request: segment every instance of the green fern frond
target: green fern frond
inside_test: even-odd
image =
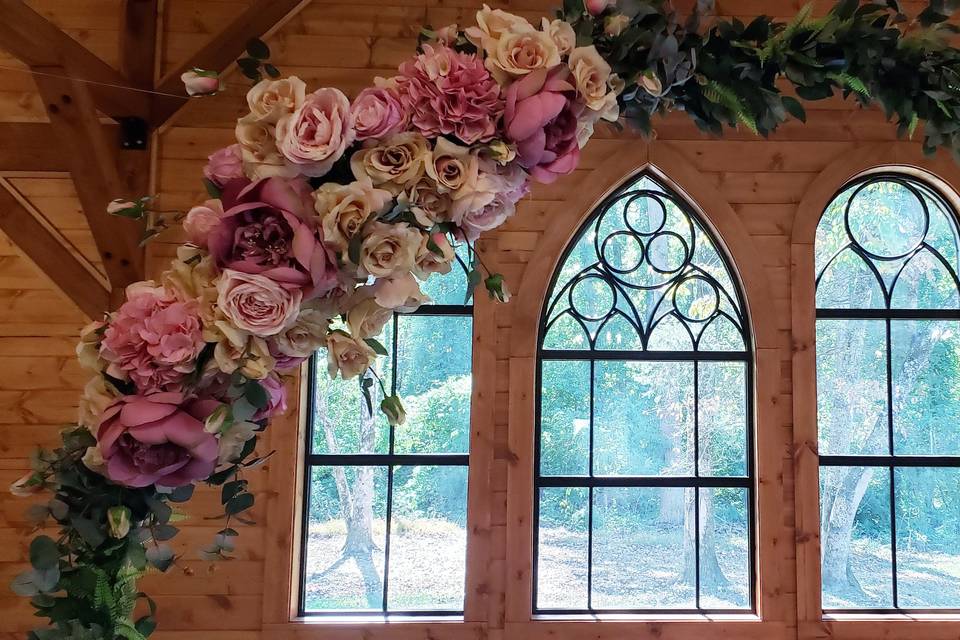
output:
[[[703,94],[708,100],[725,108],[730,111],[735,119],[749,128],[753,133],[758,134],[758,129],[755,120],[749,112],[746,106],[733,90],[715,81],[711,80],[706,83],[702,89]]]
[[[917,113],[913,111],[908,127],[908,138],[912,139],[918,125],[919,119]]]
[[[867,99],[871,97],[868,89],[864,83],[857,77],[845,72],[841,73],[833,73],[827,74],[827,77]]]

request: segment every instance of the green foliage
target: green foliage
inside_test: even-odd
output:
[[[620,98],[622,114],[641,130],[650,131],[652,115],[678,109],[687,112],[701,129],[720,136],[724,127],[741,125],[765,137],[790,117],[805,120],[803,108],[789,96],[781,96],[782,80],[789,82],[801,99],[811,101],[830,98],[836,93],[853,97],[864,105],[879,104],[890,119],[896,119],[900,136],[909,136],[923,123],[923,147],[926,154],[945,147],[960,159],[960,52],[948,42],[958,29],[947,21],[956,8],[950,3],[934,0],[912,21],[901,13],[896,2],[860,4],[857,0],[841,0],[822,18],[810,18],[812,4],[806,6],[787,24],[761,15],[746,25],[737,19],[715,21],[708,29],[700,29],[701,16],[713,3],[699,3],[697,11],[683,25],[668,4],[657,0],[629,0],[597,17],[584,13],[578,3],[566,3],[561,16],[572,23],[579,39],[584,33],[627,84]],[[604,16],[619,10],[631,17],[630,25],[615,37],[603,33]]]

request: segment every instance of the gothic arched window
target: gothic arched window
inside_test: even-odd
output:
[[[958,232],[955,212],[937,191],[907,175],[873,174],[851,182],[830,202],[819,223],[815,239],[817,392],[820,474],[822,598],[825,611],[919,610],[960,607],[960,587],[952,568],[960,565],[960,287],[958,280]]]
[[[686,201],[655,178],[644,174],[606,199],[570,244],[548,291],[540,326],[535,483],[536,544],[533,607],[540,613],[745,611],[753,608],[753,364],[749,324],[740,290],[722,247]]]

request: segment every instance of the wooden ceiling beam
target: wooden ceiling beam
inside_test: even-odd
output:
[[[32,122],[27,123],[11,122],[0,123],[0,173],[21,172],[69,172],[70,168],[68,154],[64,152],[62,141],[58,139],[52,126],[48,123]],[[119,139],[119,127],[115,124],[105,122],[102,126],[110,139]]]
[[[0,0],[0,46],[32,68],[43,67],[59,67],[67,70],[71,77],[97,83],[89,85],[95,103],[102,112],[113,118],[129,117],[133,116],[146,118],[150,104],[149,95],[107,85],[129,86],[130,82],[120,72],[113,68],[31,8],[21,0]]]
[[[6,180],[0,178],[0,228],[45,275],[91,319],[99,319],[109,307],[110,293],[93,273],[58,239],[51,232],[23,203]]]
[[[137,88],[152,89],[155,83],[155,69],[158,17],[158,0],[124,0],[121,14],[120,53],[121,72]]]
[[[143,278],[144,268],[144,251],[139,245],[140,231],[138,222],[108,214],[106,208],[111,199],[139,197],[142,193],[134,194],[120,170],[118,141],[110,139],[108,130],[102,127],[97,115],[93,98],[87,84],[52,76],[59,75],[54,67],[51,76],[37,76],[37,83],[54,131],[67,158],[67,163],[81,204],[115,296],[127,285]]]
[[[172,94],[185,95],[180,76],[185,72],[197,67],[222,73],[244,52],[246,44],[250,39],[265,37],[279,28],[312,0],[254,0],[249,6],[219,33],[191,57],[161,79],[156,88],[158,92]],[[169,121],[186,103],[184,99],[160,95],[155,96],[150,121],[154,127],[160,127]]]

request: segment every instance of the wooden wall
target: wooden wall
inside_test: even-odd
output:
[[[791,317],[790,237],[797,206],[811,182],[834,160],[871,142],[895,140],[894,129],[877,111],[863,111],[837,100],[810,107],[806,124],[790,123],[769,140],[758,140],[748,132],[732,131],[721,141],[702,136],[681,113],[657,121],[657,138],[650,148],[667,143],[730,204],[749,234],[773,293],[768,307],[759,311],[775,322],[781,363],[777,420],[758,427],[779,431],[783,442],[792,442]],[[53,443],[59,424],[72,420],[77,397],[85,378],[72,357],[74,337],[85,319],[5,237],[0,236],[0,489],[27,470],[27,457],[34,443]],[[386,75],[414,49],[419,24],[469,23],[480,0],[315,0],[270,40],[275,62],[284,73],[297,73],[312,86],[334,85],[354,94],[378,75]],[[186,572],[147,577],[145,586],[160,603],[160,638],[255,640],[273,635],[263,632],[264,591],[278,587],[265,581],[265,549],[276,542],[266,538],[263,526],[244,529],[235,561],[213,565],[196,560],[197,550],[218,527],[198,517],[216,512],[216,495],[203,491],[190,507],[191,517],[175,545],[186,556]],[[245,80],[233,73],[225,96],[192,102],[159,138],[156,186],[164,209],[185,208],[205,198],[199,179],[206,155],[232,141],[233,120],[244,111]],[[513,459],[508,431],[511,404],[508,362],[516,303],[495,309],[495,394],[490,431],[494,459],[491,477],[487,624],[471,636],[501,637],[505,622],[504,586],[514,568],[507,566],[507,469]],[[518,291],[541,234],[564,210],[577,193],[620,177],[600,174],[598,167],[612,154],[629,153],[631,144],[603,131],[587,148],[576,173],[550,186],[537,187],[515,217],[486,242],[490,261],[505,275],[511,290]],[[160,65],[166,71],[201,45],[247,3],[242,0],[168,0],[164,3]],[[120,0],[30,0],[32,4],[111,64],[117,64],[117,21]],[[32,627],[29,607],[4,587],[25,561],[28,538],[22,515],[24,504],[0,492],[0,636]],[[23,194],[85,253],[93,251],[69,177],[23,179]],[[46,120],[36,90],[27,74],[0,68],[0,121]],[[804,3],[800,0],[719,0],[719,13],[748,17],[763,12],[789,17]],[[794,514],[791,450],[786,446],[776,454],[783,465],[777,516],[792,539]],[[795,583],[792,545],[787,544],[782,564],[787,588],[780,594],[789,629],[795,629]],[[179,236],[172,232],[149,249],[148,272],[154,274],[172,254]],[[553,1],[519,0],[501,5],[532,18],[550,13]],[[263,498],[278,496],[267,491],[266,474],[255,480]],[[18,63],[0,53],[0,67],[21,67]],[[256,510],[262,524],[269,501],[265,499]],[[296,435],[276,430],[276,441]],[[709,214],[712,202],[698,202]],[[273,466],[271,477],[286,472]],[[425,630],[416,637],[435,637]]]

